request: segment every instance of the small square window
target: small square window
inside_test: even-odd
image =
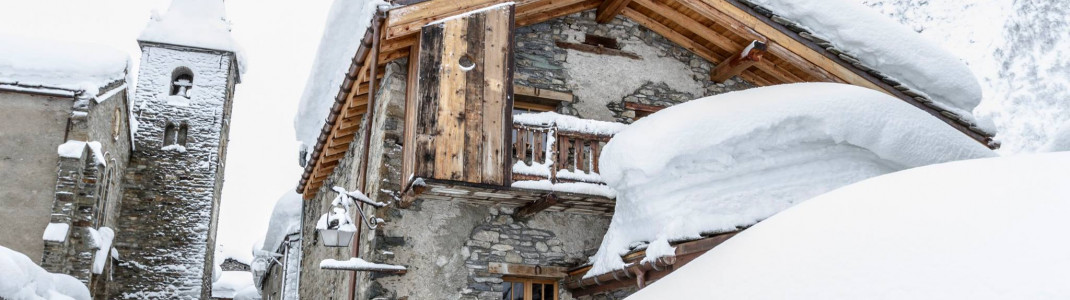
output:
[[[502,288],[502,300],[557,300],[557,281],[549,279],[521,278],[522,277],[503,277]]]

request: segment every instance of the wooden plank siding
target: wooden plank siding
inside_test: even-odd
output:
[[[416,121],[407,120],[406,125],[414,134],[407,137],[406,145],[414,145],[407,152],[413,153],[412,163],[413,177],[499,185],[508,185],[507,165],[509,160],[505,143],[512,106],[512,30],[514,6],[508,5],[425,26],[421,31],[414,103],[408,105],[416,110],[410,114]]]

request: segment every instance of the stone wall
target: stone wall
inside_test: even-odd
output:
[[[135,136],[136,147],[126,171],[125,190],[116,245],[123,259],[114,277],[112,297],[131,299],[207,299],[210,295],[214,239],[223,174],[233,88],[238,76],[233,53],[147,43],[142,43],[142,58],[139,73],[134,114],[139,123]],[[188,68],[194,77],[189,99],[170,95],[171,83],[178,68]],[[188,126],[184,147],[164,147],[164,134],[168,123]]]
[[[346,153],[332,173],[324,182],[323,186],[317,191],[316,196],[304,203],[303,208],[301,251],[302,255],[300,266],[300,299],[318,299],[331,300],[348,299],[347,292],[349,288],[351,272],[328,270],[319,269],[319,263],[325,259],[345,260],[351,257],[352,247],[327,247],[323,245],[315,229],[319,217],[327,212],[333,199],[338,194],[331,190],[335,185],[351,189],[356,186],[358,172],[360,167],[359,158],[360,152],[363,142],[363,124],[362,129],[357,132]],[[265,288],[261,294],[276,292]]]
[[[516,65],[515,84],[575,93],[576,101],[559,108],[558,112],[584,118],[629,123],[634,121],[634,111],[629,112],[622,103],[631,102],[659,106],[669,106],[698,98],[746,88],[752,86],[737,77],[722,83],[711,82],[709,76],[713,64],[624,17],[619,16],[607,24],[598,24],[594,19],[595,10],[591,10],[516,29]],[[585,35],[594,35],[616,39],[622,50],[639,56],[639,59],[608,55],[599,55],[558,47],[555,42],[583,43]]]

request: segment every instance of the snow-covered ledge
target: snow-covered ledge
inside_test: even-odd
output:
[[[407,268],[403,266],[369,262],[357,257],[353,257],[345,261],[341,261],[333,259],[326,259],[320,262],[320,268],[327,270],[360,271],[386,273],[390,273],[402,275],[406,273]]]

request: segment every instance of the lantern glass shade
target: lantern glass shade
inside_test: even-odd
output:
[[[323,242],[324,246],[329,247],[347,247],[351,244],[355,231],[342,230],[336,229],[318,229],[320,235]]]

